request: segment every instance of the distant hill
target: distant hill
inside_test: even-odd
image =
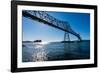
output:
[[[82,42],[91,41],[89,40],[82,40],[80,41],[77,40],[73,41],[61,41],[61,43],[67,43],[78,42]]]
[[[86,42],[91,40],[82,40],[80,41],[76,40],[74,41],[60,41],[48,42],[49,43],[68,43],[81,42]],[[23,43],[31,43],[42,42],[42,40],[36,40],[32,41],[23,41]]]
[[[38,42],[42,42],[42,40],[35,40],[33,41],[22,41],[23,43],[27,43]]]
[[[42,40],[34,40],[36,41],[32,41],[35,42],[42,42]]]

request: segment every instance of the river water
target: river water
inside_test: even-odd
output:
[[[70,60],[89,59],[90,57],[90,41],[84,41],[80,42],[73,42],[67,43],[53,42],[47,44],[37,43],[29,42],[25,42],[21,43],[23,44],[22,51],[22,62],[30,62],[45,61],[50,61],[65,60]]]

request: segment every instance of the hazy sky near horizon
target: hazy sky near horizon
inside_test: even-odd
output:
[[[23,16],[22,19],[22,25],[23,41],[27,41],[42,40],[44,42],[60,41],[64,40],[64,31],[57,29],[53,27],[47,25],[43,23],[39,22],[35,20],[30,19]],[[48,12],[48,14],[49,14],[57,19],[64,21],[65,21],[69,22],[72,29],[76,32],[80,34],[83,40],[89,40],[90,38],[90,14],[86,13],[76,13],[72,12],[74,13],[68,12]],[[70,38],[71,40],[75,40],[78,38],[70,34]]]

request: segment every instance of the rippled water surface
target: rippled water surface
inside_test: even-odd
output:
[[[29,62],[44,61],[48,61],[63,60],[70,60],[85,59],[89,59],[90,57],[90,41],[84,41],[80,42],[74,42],[66,43],[54,42],[46,44],[37,43],[29,42],[23,42],[22,53],[22,61],[25,62]]]

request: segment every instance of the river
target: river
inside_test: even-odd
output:
[[[90,59],[90,42],[88,39],[87,41],[75,42],[65,43],[57,42],[53,42],[45,44],[39,43],[29,42],[25,42],[21,43],[23,44],[22,51],[22,62],[30,62],[45,61],[51,61],[66,60],[73,60],[86,59]]]

